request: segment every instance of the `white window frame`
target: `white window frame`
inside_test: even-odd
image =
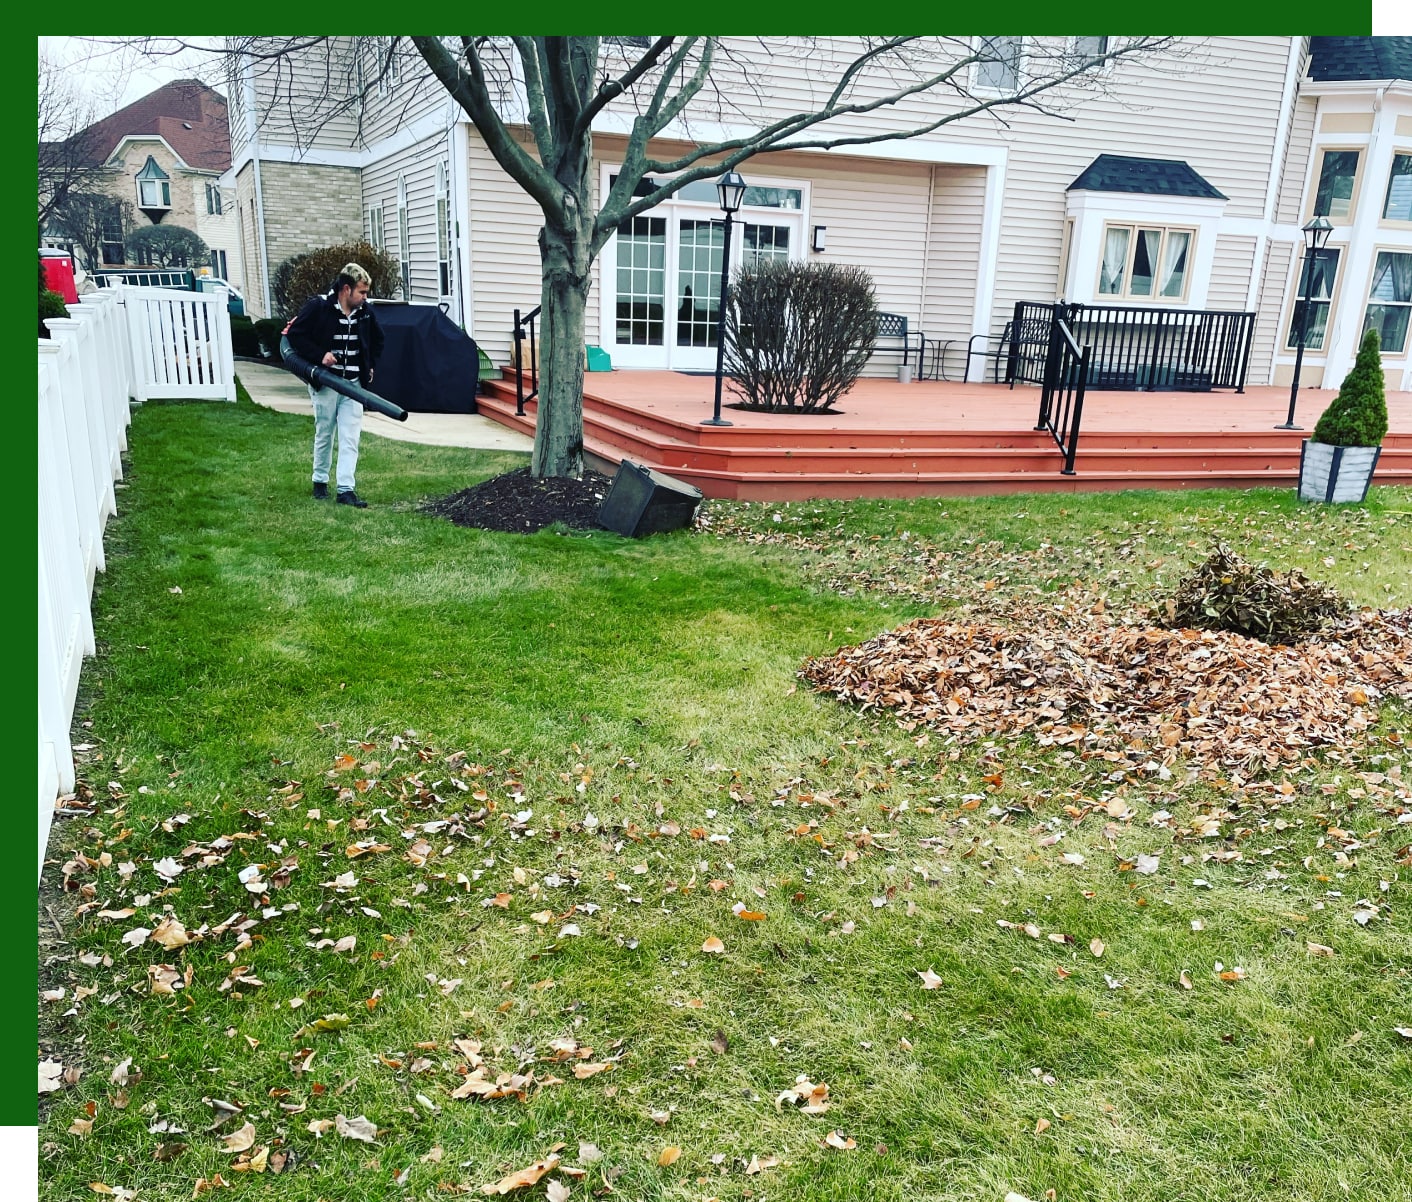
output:
[[[1363,325],[1362,329],[1366,333],[1368,310],[1375,304],[1386,307],[1397,307],[1412,310],[1412,301],[1405,302],[1395,301],[1380,301],[1373,299],[1371,292],[1376,283],[1377,260],[1383,254],[1402,255],[1412,259],[1412,246],[1376,246],[1373,255],[1373,266],[1369,281],[1369,295],[1365,302]],[[1408,327],[1404,332],[1403,346],[1391,348],[1384,344],[1379,348],[1383,357],[1406,358],[1412,342],[1412,313],[1409,313]],[[1360,332],[1360,345],[1362,336]]]
[[[411,302],[411,250],[407,184],[405,175],[399,174],[397,181],[397,214],[399,245],[399,263],[404,301]]]
[[[400,63],[396,52],[395,38],[380,36],[374,39],[375,55],[376,86],[378,98],[384,98],[391,94],[400,83]]]
[[[368,223],[368,238],[369,244],[379,251],[385,250],[384,210],[381,201],[369,207],[367,219]]]
[[[1412,220],[1406,219],[1390,218],[1386,215],[1393,182],[1393,169],[1398,158],[1412,158],[1412,149],[1399,145],[1394,147],[1392,159],[1389,164],[1387,180],[1380,203],[1379,224],[1385,228],[1398,229],[1412,229]]]
[[[985,83],[981,79],[982,71],[997,64],[977,62],[972,64],[971,77],[971,90],[976,93],[991,96],[1010,96],[1020,91],[1023,85],[1025,66],[1025,40],[1022,36],[1006,35],[995,35],[985,36],[977,35],[973,48],[973,53],[978,53],[988,48],[987,44],[1001,37],[1010,38],[1015,42],[1014,72],[1015,76],[1014,85],[1008,88]]]
[[[219,185],[210,182],[206,183],[206,199],[208,215],[223,215],[223,205]]]
[[[137,185],[139,208],[148,209],[171,208],[171,193],[169,180],[154,178],[136,180]],[[145,200],[146,190],[149,186],[160,189],[157,193],[161,200]]]
[[[1333,279],[1327,298],[1317,298],[1313,303],[1328,306],[1322,342],[1316,346],[1311,341],[1305,343],[1305,355],[1326,356],[1333,328],[1333,318],[1339,304],[1341,287],[1348,268],[1349,248],[1346,244],[1327,244],[1317,252],[1320,256],[1336,255]],[[1307,268],[1305,256],[1309,253],[1305,247],[1296,245],[1293,266],[1293,284],[1282,320],[1280,353],[1296,352],[1299,344],[1293,337],[1293,326],[1298,304],[1302,301]]]
[[[1104,222],[1094,293],[1096,303],[1123,304],[1185,305],[1190,294],[1199,230],[1193,225],[1159,223],[1152,221],[1111,221]],[[1189,236],[1186,252],[1186,266],[1183,274],[1181,295],[1176,297],[1161,295],[1157,290],[1159,282],[1156,274],[1164,258],[1170,234],[1184,234]],[[1109,231],[1122,228],[1129,232],[1126,260],[1123,273],[1123,290],[1116,293],[1102,291],[1103,252]],[[1153,292],[1149,294],[1136,294],[1131,291],[1133,265],[1136,257],[1139,232],[1161,231],[1153,278]]]
[[[1326,214],[1327,220],[1336,227],[1352,225],[1356,215],[1369,157],[1369,147],[1365,145],[1340,143],[1319,144],[1314,151],[1306,206],[1305,221],[1316,216],[1317,200],[1326,159],[1332,153],[1352,153],[1358,155],[1351,194],[1348,199],[1349,209],[1348,214],[1337,216]]]
[[[455,285],[450,186],[449,177],[449,161],[443,159],[436,164],[436,228],[438,256],[438,283],[439,295],[443,300],[453,296]]]

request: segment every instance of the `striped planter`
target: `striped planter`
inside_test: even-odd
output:
[[[1327,445],[1309,439],[1302,442],[1299,487],[1299,500],[1332,503],[1360,503],[1365,500],[1382,447],[1343,447]]]

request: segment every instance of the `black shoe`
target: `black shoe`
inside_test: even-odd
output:
[[[327,482],[313,482],[312,495],[314,499],[326,499],[330,496]]]
[[[357,496],[355,492],[351,490],[338,492],[336,499],[337,503],[351,506],[359,508],[368,508],[368,503]]]

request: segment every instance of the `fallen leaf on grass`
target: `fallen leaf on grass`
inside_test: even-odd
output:
[[[560,1180],[556,1179],[548,1183],[546,1190],[546,1196],[547,1202],[567,1202],[570,1196],[570,1188]]]
[[[93,1119],[75,1118],[67,1129],[67,1133],[82,1137],[86,1137],[91,1134],[93,1126]]]
[[[61,1062],[50,1058],[40,1062],[38,1066],[38,1094],[59,1091],[63,1085],[63,1066]]]
[[[1179,983],[1182,988],[1190,991],[1193,987],[1193,983],[1189,975],[1186,971],[1182,971],[1179,977]]]
[[[603,1062],[601,1063],[589,1063],[577,1064],[573,1066],[573,1072],[576,1079],[583,1080],[606,1071],[610,1071],[617,1066],[612,1062]]]
[[[853,1138],[845,1136],[842,1132],[836,1130],[829,1133],[822,1142],[829,1146],[841,1150],[851,1150],[856,1148],[856,1142]]]
[[[747,1175],[754,1175],[778,1166],[780,1162],[779,1158],[773,1155],[762,1157],[757,1155],[752,1157],[745,1171]]]
[[[914,970],[920,978],[924,989],[929,990],[934,990],[940,988],[943,984],[943,980],[929,967],[926,971]]]
[[[1237,982],[1244,979],[1246,975],[1243,969],[1238,966],[1232,969],[1220,972],[1219,977],[1222,981],[1231,982]]]
[[[234,1133],[221,1138],[222,1151],[229,1153],[236,1153],[246,1151],[254,1145],[256,1137],[256,1129],[252,1122],[248,1122]]]
[[[535,1185],[546,1174],[558,1166],[561,1158],[556,1152],[526,1168],[510,1174],[493,1184],[482,1185],[481,1192],[486,1195],[505,1194],[515,1190]]]
[[[197,1179],[192,1197],[195,1198],[208,1191],[217,1188],[230,1188],[230,1183],[225,1181],[218,1172],[209,1179],[203,1178]]]
[[[725,947],[722,941],[718,938],[713,936],[705,940],[702,946],[702,952],[708,954],[724,954]]]
[[[1034,1134],[1038,1135],[1049,1129],[1052,1124],[1048,1119],[1042,1117],[1037,1120],[1034,1130]]]
[[[180,921],[170,917],[164,917],[157,927],[149,933],[149,938],[169,950],[174,950],[190,943],[190,938],[184,926]]]
[[[1332,947],[1310,941],[1306,943],[1307,953],[1312,956],[1332,956],[1336,954]]]
[[[659,1167],[667,1167],[676,1162],[683,1153],[680,1147],[673,1145],[663,1149],[658,1158],[657,1161]]]
[[[360,1115],[350,1119],[341,1114],[336,1114],[334,1122],[335,1131],[342,1137],[371,1144],[376,1143],[377,1126],[364,1116]]]
[[[334,1128],[334,1121],[326,1119],[317,1119],[308,1121],[307,1129],[318,1138],[322,1138],[327,1133]]]
[[[1089,948],[1092,954],[1096,958],[1101,958],[1106,950],[1106,944],[1100,939],[1095,937],[1089,944]]]
[[[1157,855],[1138,854],[1136,865],[1136,870],[1139,874],[1152,875],[1159,871],[1160,861]]]
[[[1397,1034],[1406,1039],[1412,1040],[1412,1027],[1395,1027],[1393,1029]]]

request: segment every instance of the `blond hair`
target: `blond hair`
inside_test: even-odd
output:
[[[349,277],[356,282],[364,283],[371,287],[372,278],[368,271],[355,262],[350,262],[343,267],[340,274]]]

